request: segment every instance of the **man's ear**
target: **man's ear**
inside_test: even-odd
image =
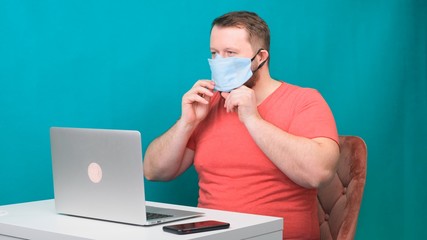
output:
[[[262,49],[259,53],[260,58],[261,57],[259,62],[263,62],[267,60],[268,60],[269,56],[269,52],[268,51],[263,49],[263,51]]]

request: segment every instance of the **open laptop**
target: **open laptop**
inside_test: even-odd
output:
[[[146,205],[144,187],[144,182],[142,156],[141,136],[139,131],[52,127],[50,131],[52,162],[54,185],[55,204],[57,213],[139,225],[151,225],[204,215],[203,213],[161,208]]]

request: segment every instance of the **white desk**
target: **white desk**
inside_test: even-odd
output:
[[[0,206],[0,240],[32,239],[35,240],[66,240],[97,239],[108,240],[137,239],[139,240],[148,239],[152,240],[173,239],[224,240],[230,239],[260,240],[267,240],[282,239],[283,219],[274,217],[238,213],[214,210],[151,202],[154,205],[165,207],[171,207],[180,209],[205,212],[205,216],[196,218],[178,221],[173,223],[181,223],[205,220],[216,220],[230,222],[230,229],[212,231],[185,235],[177,235],[165,232],[161,229],[165,224],[147,227],[137,226],[90,219],[56,214],[53,200],[46,200],[17,204]]]

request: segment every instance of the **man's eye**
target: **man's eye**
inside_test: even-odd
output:
[[[236,53],[232,51],[227,51],[227,55],[230,56],[234,56]]]

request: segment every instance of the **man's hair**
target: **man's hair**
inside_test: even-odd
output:
[[[270,48],[270,31],[268,26],[264,20],[259,17],[256,13],[245,11],[238,11],[225,14],[215,19],[212,23],[212,29],[214,26],[223,27],[234,27],[241,28],[245,29],[248,33],[250,43],[254,49],[255,52],[259,50],[255,48],[263,48],[269,52]]]

